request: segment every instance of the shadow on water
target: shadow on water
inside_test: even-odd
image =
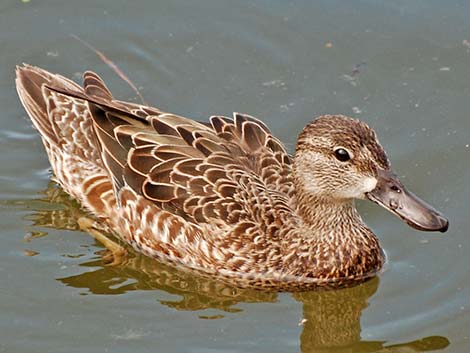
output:
[[[186,272],[134,253],[123,263],[115,266],[106,265],[106,250],[100,250],[97,259],[79,264],[86,269],[80,274],[56,279],[68,286],[85,289],[93,294],[108,295],[115,295],[137,290],[160,290],[180,297],[180,299],[159,301],[163,304],[178,310],[200,310],[212,308],[228,312],[235,312],[241,310],[233,306],[239,303],[276,302],[278,293],[261,291],[253,289],[233,287],[222,282],[198,276],[191,272]],[[360,320],[362,312],[368,305],[368,300],[378,289],[380,279],[374,278],[365,283],[351,288],[293,293],[292,297],[303,305],[302,331],[300,337],[300,347],[302,352],[362,352],[417,352],[441,350],[450,345],[449,339],[441,336],[431,336],[401,344],[387,345],[385,341],[365,341],[361,339],[361,327]],[[45,198],[40,201],[29,202],[27,207],[34,210],[32,217],[35,226],[58,229],[79,230],[76,220],[84,214],[77,203],[69,198],[61,189],[51,182],[44,192]],[[37,232],[38,237],[45,234]],[[223,317],[217,315],[213,318]]]

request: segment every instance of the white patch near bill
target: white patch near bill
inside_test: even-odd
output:
[[[377,184],[377,179],[374,177],[364,177],[362,181],[358,183],[353,187],[341,191],[336,194],[337,198],[352,199],[364,199],[367,192],[374,190]]]
[[[365,197],[365,193],[370,192],[375,189],[375,188],[377,184],[377,179],[374,177],[367,177],[363,179],[362,186],[361,190],[358,190],[360,194],[355,197],[358,198],[363,198]]]
[[[375,188],[377,184],[377,179],[374,177],[369,177],[364,179],[364,193],[370,192],[375,189]]]

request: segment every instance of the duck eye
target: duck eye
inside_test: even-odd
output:
[[[351,157],[347,150],[346,150],[343,148],[339,148],[334,151],[334,153],[336,158],[340,161],[345,162],[351,159]]]

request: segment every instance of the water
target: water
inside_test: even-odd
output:
[[[78,2],[4,0],[0,6],[0,105],[2,109],[0,120],[0,218],[3,230],[0,236],[0,352],[126,352],[130,351],[149,352],[406,352],[421,351],[468,352],[470,348],[470,307],[468,218],[470,129],[468,102],[470,97],[470,4],[462,1],[355,1],[233,2],[227,1],[169,2],[82,1]],[[100,72],[118,98],[138,101],[137,95],[95,53],[70,35],[76,35],[104,53],[133,81],[149,104],[200,120],[211,114],[228,114],[235,110],[261,117],[291,149],[300,129],[315,116],[324,113],[341,113],[361,118],[375,127],[394,167],[408,187],[445,213],[452,223],[448,234],[417,232],[375,205],[363,202],[358,206],[370,226],[377,232],[389,259],[385,271],[372,281],[354,288],[296,294],[280,294],[238,289],[190,275],[134,254],[126,265],[109,266],[106,251],[76,225],[81,210],[50,182],[49,166],[37,133],[32,129],[14,91],[14,65],[25,62],[76,78],[87,68]]]

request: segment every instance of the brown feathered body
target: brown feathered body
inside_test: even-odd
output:
[[[312,192],[305,175],[317,168],[321,176],[322,165],[311,162],[304,152],[317,145],[319,152],[325,135],[340,125],[342,130],[331,138],[358,139],[358,145],[366,143],[372,146],[366,149],[374,163],[389,164],[371,129],[362,123],[342,116],[327,116],[314,121],[301,132],[294,157],[290,156],[280,142],[261,121],[247,115],[235,113],[233,117],[213,116],[207,122],[201,123],[153,108],[115,100],[100,78],[92,72],[85,73],[83,88],[69,79],[26,65],[17,69],[17,89],[21,100],[42,138],[56,180],[66,191],[123,240],[146,255],[245,285],[251,285],[277,289],[302,289],[325,285],[332,286],[363,280],[373,275],[383,265],[383,255],[376,238],[361,220],[350,199],[338,200]],[[334,189],[334,172],[327,171],[324,181]]]

